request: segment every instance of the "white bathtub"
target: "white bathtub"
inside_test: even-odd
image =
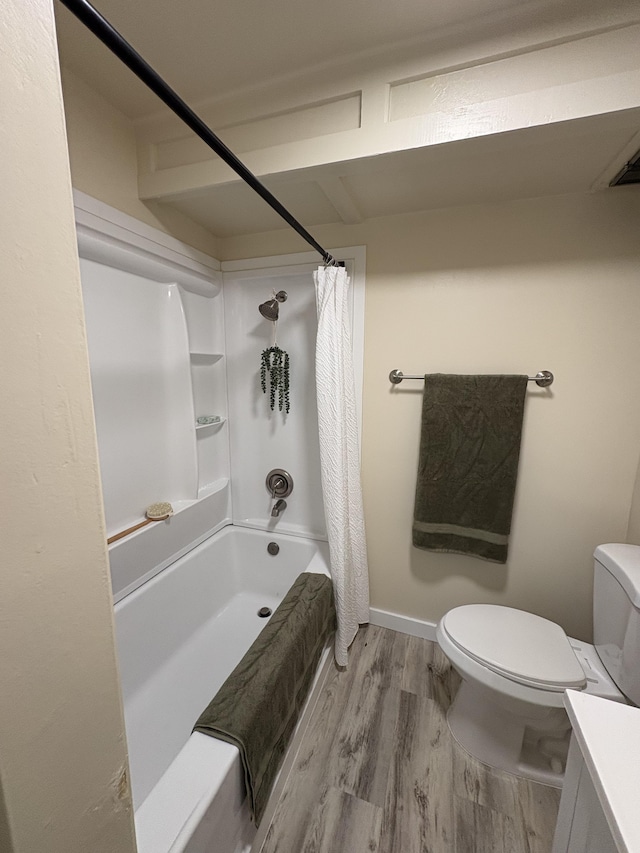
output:
[[[267,622],[256,613],[264,605],[274,610],[302,570],[328,573],[328,548],[324,542],[227,526],[115,605],[116,633],[123,692],[138,846],[139,853],[235,853],[248,850],[255,834],[245,802],[239,753],[235,747],[191,730],[198,717]],[[278,556],[269,555],[266,544],[273,541],[281,547]],[[327,658],[326,649],[318,671]]]

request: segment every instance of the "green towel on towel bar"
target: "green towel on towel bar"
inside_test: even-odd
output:
[[[276,775],[312,683],[323,648],[335,629],[335,611],[331,578],[319,573],[301,573],[265,627],[195,724],[194,730],[221,739],[238,747],[242,761],[249,805],[256,825],[260,822]]]
[[[500,563],[506,562],[518,465],[527,377],[518,375],[458,375],[433,374],[425,376],[421,436],[413,528],[413,545],[421,549],[465,554]]]

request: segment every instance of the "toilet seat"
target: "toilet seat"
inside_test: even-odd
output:
[[[585,674],[562,628],[553,622],[527,612],[497,605],[481,604],[457,607],[447,613],[439,626],[454,646],[462,653],[497,675],[535,690],[562,693],[567,689],[583,689],[586,684]]]

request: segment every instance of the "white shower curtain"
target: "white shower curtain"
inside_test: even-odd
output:
[[[369,622],[369,586],[360,472],[358,434],[349,314],[349,279],[343,267],[319,267],[314,276],[318,316],[318,326],[316,350],[316,376],[322,486],[330,552],[331,570],[337,614],[337,630],[335,644],[335,658],[338,665],[347,666],[348,648],[356,635],[359,624]]]

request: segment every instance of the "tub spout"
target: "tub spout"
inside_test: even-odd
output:
[[[278,499],[274,504],[271,513],[271,517],[279,517],[282,512],[286,509],[287,505],[286,501],[282,499]]]

